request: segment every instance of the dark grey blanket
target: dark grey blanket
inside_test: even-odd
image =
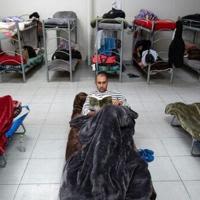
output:
[[[80,141],[83,147],[82,150],[72,155],[66,162],[63,172],[63,178],[59,194],[60,200],[139,200],[144,200],[155,199],[155,195],[152,184],[150,173],[149,173],[147,164],[141,159],[134,148],[133,136],[134,132],[135,120],[138,115],[129,108],[117,106],[106,106],[96,114],[92,119],[85,116],[78,117],[71,121],[71,126],[80,128]]]

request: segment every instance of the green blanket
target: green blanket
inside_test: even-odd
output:
[[[176,116],[176,117],[179,121],[181,126],[190,134],[191,134],[194,139],[200,140],[200,103],[186,104],[185,104],[181,102],[175,102],[177,103],[172,103],[167,105],[165,111],[166,114],[170,114]]]
[[[124,19],[123,18],[107,19],[100,17],[96,17],[98,18],[93,19],[90,24],[91,24],[91,27],[94,28],[96,27],[96,21],[103,23],[107,23],[110,24],[111,27],[112,25],[114,30],[116,27],[115,25],[117,24],[121,24],[123,20],[124,28],[125,30],[128,26],[129,28],[129,23]]]

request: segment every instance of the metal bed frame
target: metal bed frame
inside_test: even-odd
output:
[[[157,44],[159,41],[168,40],[170,39],[160,37],[155,40],[155,35],[163,31],[166,32],[171,32],[171,30],[173,34],[172,39],[173,37],[175,32],[175,28],[174,30],[170,29],[163,29],[155,30],[155,21],[152,21],[152,25],[151,29],[149,29],[145,27],[133,24],[133,33],[132,50],[132,60],[136,62],[133,56],[133,53],[135,45],[138,40],[137,36],[135,39],[134,34],[136,32],[140,33],[139,36],[143,30],[147,35],[148,38],[147,39],[151,41],[151,48],[153,48],[155,44]],[[161,72],[168,72],[171,74],[170,77],[170,83],[173,83],[173,79],[175,67],[173,66],[166,69],[166,68],[162,70],[161,69],[157,70],[152,70],[152,64],[148,64],[147,66],[147,70],[144,70],[141,68],[147,75],[147,83],[150,84],[150,79],[151,75],[154,75]],[[161,51],[157,53],[160,57],[160,55],[165,53],[167,51]],[[162,61],[167,62],[167,59],[165,58],[166,59],[160,58],[164,60],[160,61],[158,61],[155,63],[164,62]]]
[[[47,79],[49,82],[49,72],[52,71],[68,71],[70,74],[70,81],[72,81],[72,74],[74,70],[75,72],[75,68],[78,63],[78,60],[76,59],[72,59],[71,42],[73,41],[72,38],[72,34],[74,31],[74,37],[75,37],[74,41],[76,45],[77,43],[77,20],[68,19],[68,22],[66,27],[60,26],[59,25],[50,27],[45,27],[45,21],[43,21],[43,37],[44,41],[45,57],[45,64],[47,71]],[[48,52],[48,43],[52,40],[56,40],[58,46],[59,41],[62,40],[68,42],[69,48],[69,53],[68,53],[61,51],[60,52],[64,53],[69,56],[69,61],[64,60],[60,59],[50,60],[49,56],[53,54],[55,52]],[[56,31],[56,36],[54,37],[48,37],[48,32],[54,30],[52,31]],[[59,35],[64,34],[65,36],[63,37]]]
[[[196,41],[196,39],[199,32],[200,34],[200,21],[191,20],[187,19],[182,19],[183,23],[183,30],[192,32],[193,33],[193,37],[192,42],[195,43]],[[184,57],[184,63],[189,67],[198,73],[198,77],[200,81],[200,61],[196,60],[190,60],[186,57]],[[198,27],[196,27],[192,25],[193,23],[198,24]],[[185,24],[184,23],[184,22],[188,24],[187,25]]]
[[[23,39],[22,34],[23,33],[29,30],[33,29],[35,32],[35,36],[37,39],[37,22],[35,21],[32,25],[25,28],[23,29],[25,30],[21,30],[20,31],[18,22],[15,22],[15,26],[17,30],[16,35],[17,33],[17,39],[11,38],[5,36],[2,40],[10,39],[12,41],[16,42],[18,44],[19,52],[20,53],[17,53],[13,51],[5,51],[2,53],[12,53],[20,56],[20,61],[22,62],[17,62],[16,60],[16,64],[21,67],[12,67],[12,65],[7,65],[8,67],[0,69],[0,75],[7,73],[14,72],[16,72],[22,74],[23,80],[25,83],[26,81],[26,72],[28,72],[31,68],[36,67],[32,65],[32,66],[27,67],[23,61],[22,50],[22,45],[26,45],[23,43]],[[0,65],[2,64],[3,66],[4,62],[1,62]],[[8,61],[7,59],[6,61]]]
[[[122,73],[123,57],[123,53],[124,29],[124,22],[123,20],[115,19],[107,19],[97,18],[96,21],[96,25],[95,34],[97,37],[97,32],[100,30],[111,31],[115,33],[117,39],[117,34],[119,31],[120,35],[121,45],[120,52],[118,53],[111,51],[110,52],[114,54],[119,56],[120,61],[115,63],[119,65],[119,81],[122,81]],[[97,61],[96,66],[96,72],[100,71],[99,70],[99,66]],[[96,46],[95,51],[95,55],[97,56],[98,54],[98,50]],[[116,24],[110,22],[111,20],[116,22]],[[107,73],[111,73],[108,69]]]

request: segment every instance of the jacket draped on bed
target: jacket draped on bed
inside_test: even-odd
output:
[[[76,118],[71,121],[71,126],[74,127],[80,128],[79,137],[82,145],[82,149],[71,156],[66,162],[63,172],[63,178],[59,195],[61,200],[130,200],[134,199],[141,200],[146,200],[151,199],[153,189],[150,174],[147,167],[147,164],[142,160],[134,149],[134,143],[133,139],[135,120],[137,117],[137,113],[126,107],[112,106],[106,106],[101,110],[92,118],[85,116],[81,116]]]

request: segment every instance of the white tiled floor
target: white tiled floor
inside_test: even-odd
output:
[[[25,122],[27,131],[25,139],[26,152],[18,152],[19,139],[16,135],[10,142],[6,152],[8,162],[6,168],[0,168],[0,200],[57,200],[63,165],[69,127],[68,123],[70,118],[74,96],[81,91],[88,92],[94,89],[94,75],[90,68],[83,64],[76,69],[73,82],[69,82],[69,75],[66,73],[51,73],[51,82],[46,82],[46,72],[44,67],[34,70],[28,74],[28,78],[26,83],[22,83],[21,77],[15,74],[3,76],[3,82],[0,82],[0,96],[8,94],[28,105],[31,111]],[[133,109],[139,113],[139,117],[136,121],[135,132],[135,141],[138,148],[148,148],[154,150],[155,154],[155,160],[149,164],[149,167],[157,194],[159,200],[163,200],[167,199],[172,200],[196,200],[200,199],[200,158],[195,158],[190,156],[191,137],[184,131],[179,128],[170,127],[171,116],[165,115],[164,111],[167,104],[172,102],[179,101],[190,103],[200,101],[200,81],[198,81],[196,74],[182,69],[177,69],[175,76],[173,85],[169,85],[169,75],[165,74],[152,78],[150,85],[146,85],[145,76],[131,66],[127,66],[127,70],[123,74],[123,82],[119,82],[117,78],[111,78],[109,85],[110,89],[119,90],[127,97],[129,103]],[[127,73],[135,73],[141,76],[138,78],[128,78]]]

